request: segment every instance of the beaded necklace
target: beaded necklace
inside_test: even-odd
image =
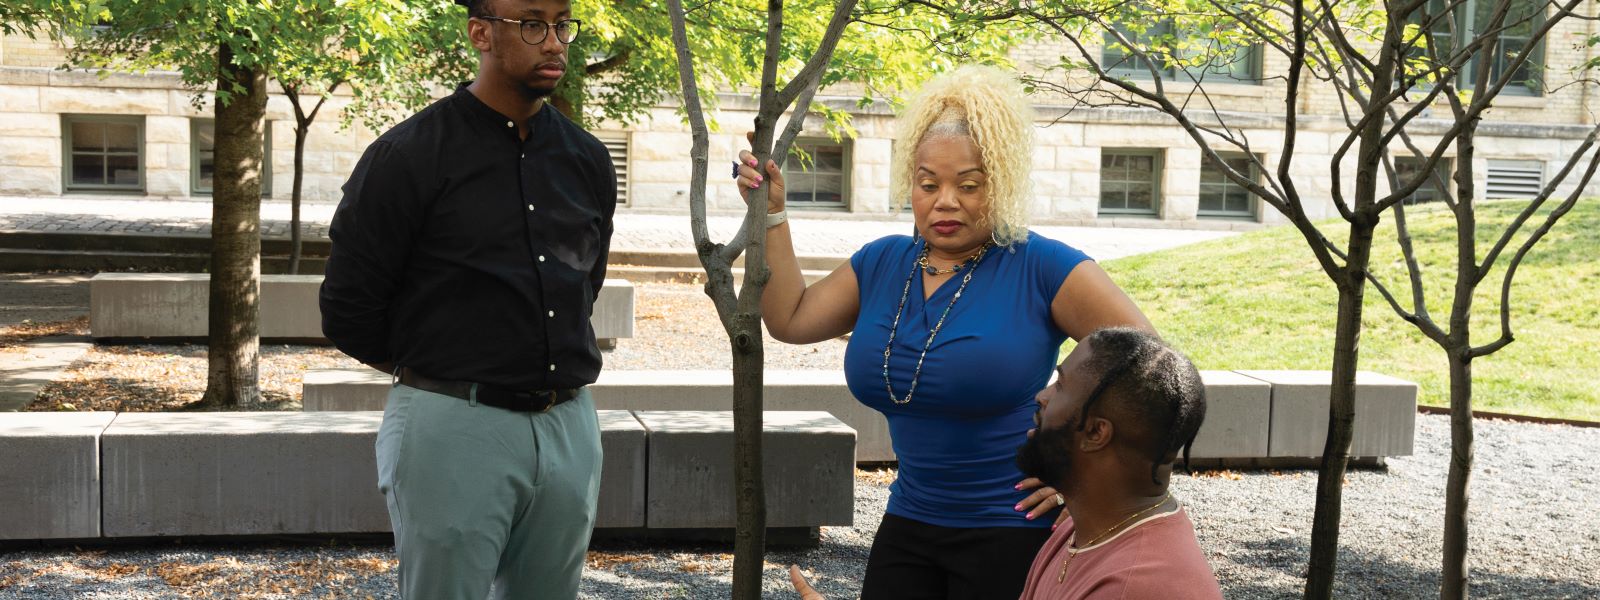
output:
[[[896,397],[889,376],[889,362],[899,322],[904,310],[913,278],[926,269],[931,274],[937,274],[938,270],[928,265],[927,258],[929,248],[924,245],[906,280],[884,352],[883,374],[886,390],[892,402],[898,405],[910,404],[918,382],[925,357],[936,335],[941,329],[950,311],[967,286],[990,245],[987,241],[975,253],[948,272],[966,271],[956,292],[944,310],[935,326],[931,329],[917,362],[907,393],[903,399]],[[971,268],[965,268],[970,262]]]

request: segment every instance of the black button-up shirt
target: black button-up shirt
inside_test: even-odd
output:
[[[515,124],[483,103],[463,87],[386,132],[368,148],[349,179],[328,233],[333,242],[319,299],[324,333],[341,351],[367,364],[393,362],[434,378],[462,380],[521,390],[572,388],[594,383],[602,363],[590,322],[592,306],[604,280],[617,193],[615,173],[606,147],[547,104],[527,122],[528,140],[520,140]]]

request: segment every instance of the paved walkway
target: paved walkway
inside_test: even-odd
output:
[[[114,232],[165,235],[210,235],[210,202],[186,201],[12,197],[0,196],[0,231]],[[1232,231],[1051,226],[1034,227],[1039,233],[1074,245],[1098,259],[1110,259],[1234,235]],[[887,235],[911,231],[909,213],[872,218],[855,215],[790,215],[799,255],[849,255],[868,241]],[[613,247],[618,250],[693,251],[688,214],[648,214],[624,209],[618,212]],[[335,206],[331,204],[306,204],[302,210],[303,228],[309,239],[324,238]],[[290,208],[287,202],[263,202],[263,228],[268,237],[288,237]],[[716,241],[725,241],[737,231],[740,217],[734,215],[710,216],[708,224]]]

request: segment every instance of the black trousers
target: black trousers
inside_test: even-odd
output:
[[[1026,576],[1036,554],[1051,534],[1050,528],[954,528],[938,526],[886,513],[876,534],[869,557],[861,596],[862,600],[950,600],[963,599],[986,600],[1011,600],[1019,597],[1024,587]]]

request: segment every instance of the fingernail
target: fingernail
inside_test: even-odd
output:
[[[1030,513],[1025,518],[1030,521],[1035,519],[1035,515],[1034,515]]]
[[[753,182],[749,184],[749,188],[755,189],[759,187],[759,182]]]
[[[1022,510],[1022,506],[1020,503],[1014,506],[1014,511],[1020,511]]]
[[[746,161],[747,162],[745,163],[752,167],[757,167],[757,163],[755,159],[750,159]]]
[[[764,177],[758,174],[755,181],[759,182],[764,181]]]
[[[1058,525],[1059,524],[1052,524],[1051,529],[1053,531],[1057,529]]]
[[[1022,487],[1019,482],[1019,484],[1014,485],[1014,490],[1020,490],[1023,488]]]

